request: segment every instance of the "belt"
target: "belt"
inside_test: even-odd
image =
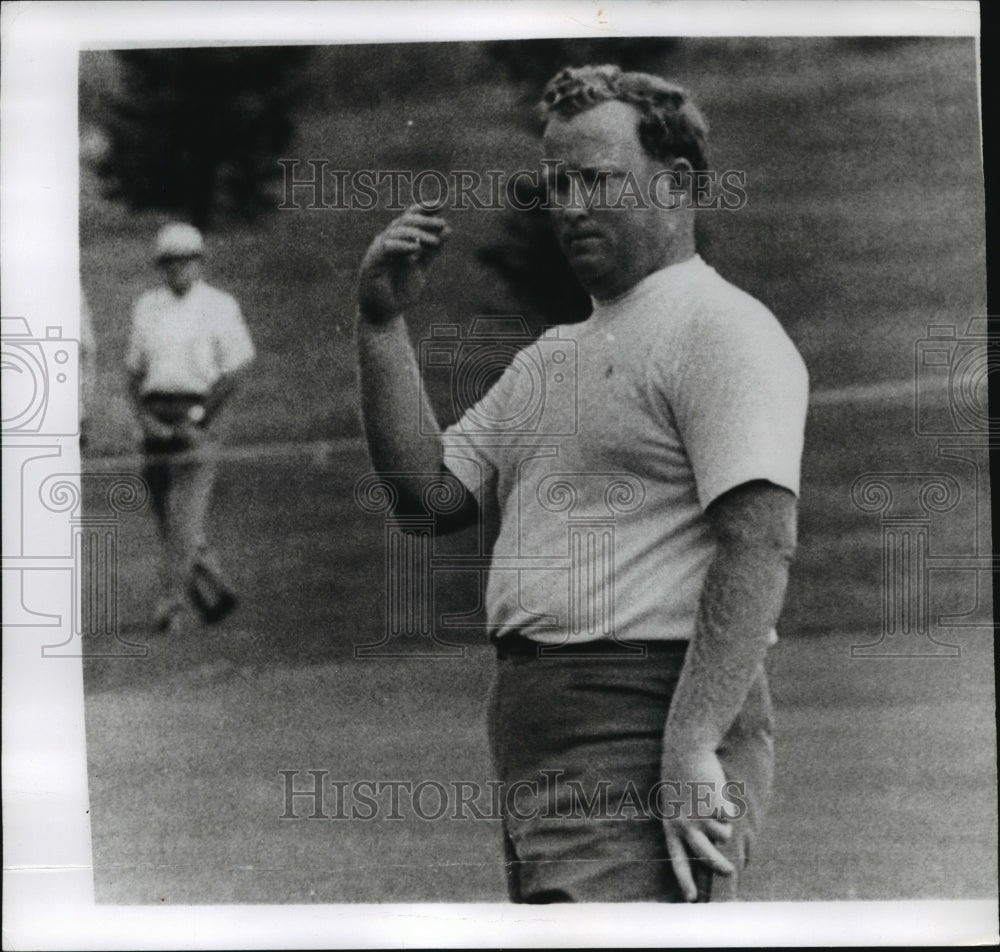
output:
[[[143,400],[154,399],[169,401],[180,401],[203,402],[206,398],[204,393],[174,391],[167,392],[165,391],[151,391],[143,395]]]
[[[145,409],[162,422],[172,426],[188,420],[191,409],[199,406],[203,407],[206,399],[204,395],[191,393],[175,393],[151,392],[143,396],[142,401]]]
[[[514,657],[535,657],[541,659],[560,657],[602,657],[623,659],[641,659],[648,656],[683,655],[687,650],[689,642],[684,640],[626,642],[608,639],[601,639],[549,645],[528,638],[518,633],[499,637],[491,636],[499,659]]]

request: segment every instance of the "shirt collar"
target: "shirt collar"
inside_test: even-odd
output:
[[[628,306],[655,291],[661,291],[668,288],[679,289],[701,270],[707,266],[700,255],[696,254],[684,261],[672,264],[651,273],[621,295],[600,301],[592,298],[593,310],[591,319],[596,318],[601,319],[608,315],[618,313],[623,306]]]
[[[163,289],[169,300],[176,304],[183,304],[188,302],[200,294],[201,290],[204,285],[204,279],[200,278],[192,284],[187,293],[179,297],[168,287],[164,285]]]

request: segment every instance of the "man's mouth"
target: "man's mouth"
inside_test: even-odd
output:
[[[568,237],[567,242],[568,247],[572,248],[581,247],[585,248],[597,241],[601,240],[601,236],[595,233],[582,234],[572,235]]]

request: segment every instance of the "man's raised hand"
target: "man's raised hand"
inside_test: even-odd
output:
[[[374,324],[384,323],[401,314],[415,303],[427,282],[427,269],[452,233],[444,219],[418,205],[414,205],[390,223],[373,241],[362,260],[359,282],[359,305],[362,319]]]

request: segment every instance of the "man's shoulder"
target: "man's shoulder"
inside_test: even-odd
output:
[[[726,279],[697,254],[691,259],[660,272],[651,279],[650,288],[651,295],[642,298],[635,312],[639,319],[652,320],[660,324],[668,317],[666,325],[681,333],[697,333],[714,325],[731,326],[734,320],[754,321],[779,325],[774,315],[761,301]]]
[[[722,277],[706,266],[706,274],[702,275],[674,344],[679,362],[720,373],[738,366],[748,370],[755,367],[759,373],[779,373],[783,376],[807,379],[808,372],[801,354],[779,319],[762,301]]]
[[[238,308],[238,303],[235,297],[230,293],[201,280],[195,289],[201,301],[209,305],[222,306],[230,308]]]
[[[143,292],[135,299],[134,310],[138,315],[144,313],[161,308],[170,302],[170,291],[164,287],[154,287]]]
[[[777,320],[771,311],[764,303],[747,291],[728,280],[708,264],[704,264],[698,275],[696,286],[698,293],[695,297],[696,313],[706,318],[745,315],[751,318]]]
[[[711,336],[721,335],[735,343],[750,337],[758,337],[792,343],[782,324],[770,308],[760,300],[720,275],[712,268],[706,265],[692,300],[688,315],[687,328],[694,336]]]

